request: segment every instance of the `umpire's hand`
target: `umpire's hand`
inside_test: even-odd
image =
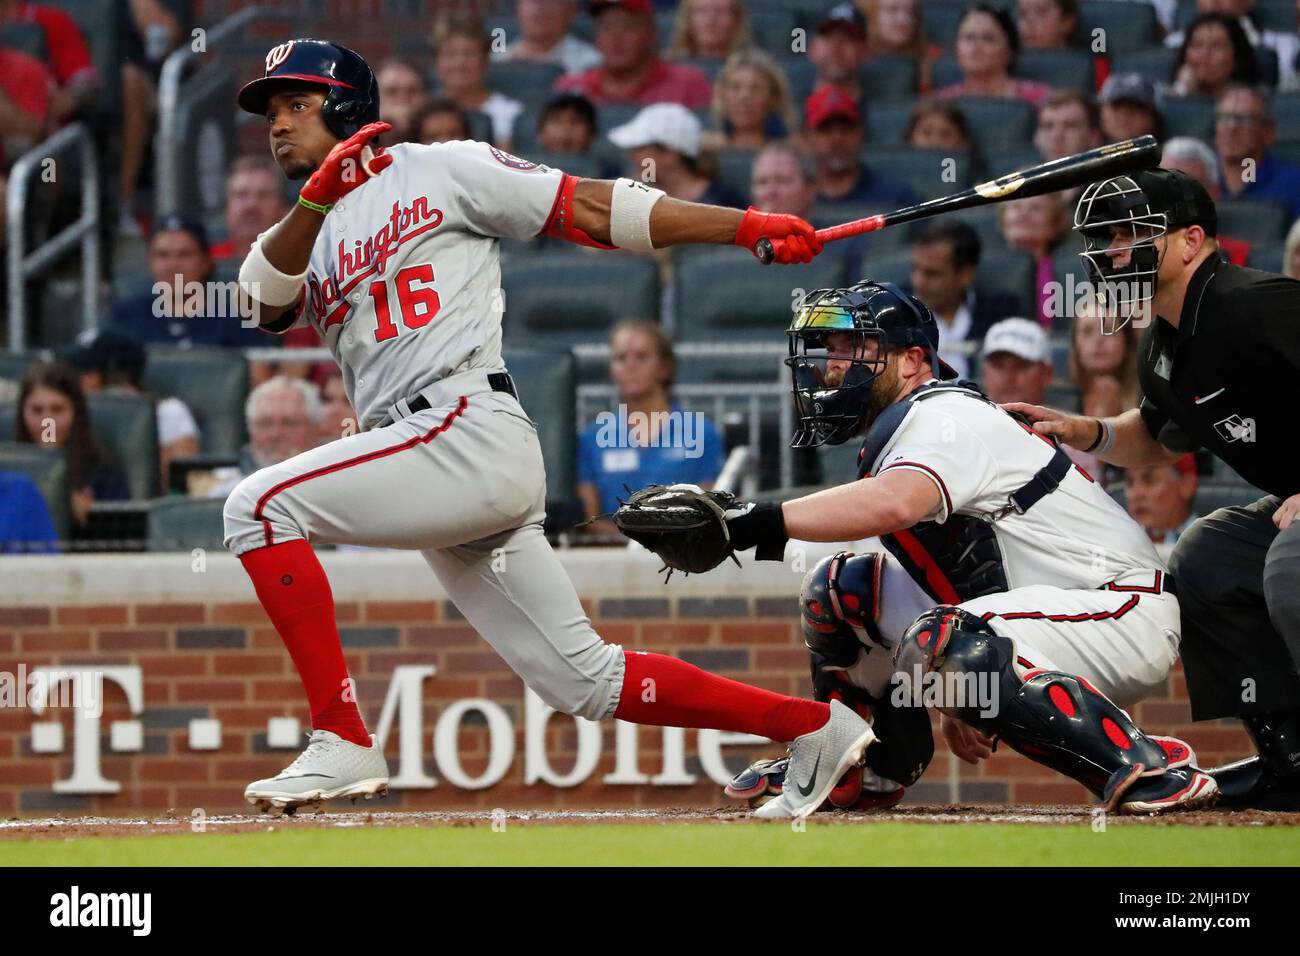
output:
[[[1019,413],[1028,418],[1036,432],[1056,436],[1061,442],[1080,450],[1086,450],[1099,442],[1099,419],[1092,417],[1072,414],[1043,406],[1014,402],[1000,405],[1007,411]]]

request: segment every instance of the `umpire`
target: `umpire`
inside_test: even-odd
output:
[[[1146,326],[1139,344],[1141,406],[1104,421],[1033,406],[1013,405],[1036,421],[1035,428],[1123,468],[1168,463],[1203,446],[1268,495],[1248,505],[1222,508],[1192,524],[1176,545],[1169,564],[1182,608],[1182,653],[1194,720],[1240,716],[1259,754],[1211,772],[1222,789],[1221,806],[1300,810],[1300,520],[1300,416],[1293,390],[1300,381],[1300,281],[1227,263],[1218,253],[1216,210],[1200,183],[1177,171],[1155,169],[1090,185],[1080,197],[1074,220],[1086,243],[1082,256],[1099,289],[1109,333],[1131,320]]]

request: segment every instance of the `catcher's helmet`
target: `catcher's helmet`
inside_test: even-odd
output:
[[[278,45],[267,52],[265,76],[244,85],[237,96],[239,106],[250,113],[265,115],[270,96],[283,89],[310,86],[322,87],[327,94],[320,112],[325,125],[336,138],[345,139],[356,133],[361,127],[379,119],[379,93],[377,81],[370,67],[360,55],[340,45],[309,38],[299,38]]]
[[[918,299],[891,283],[865,280],[847,288],[815,290],[807,294],[788,331],[789,355],[785,363],[791,370],[795,408],[800,422],[790,445],[796,447],[841,444],[870,425],[872,384],[888,365],[887,346],[922,347],[940,379],[958,378],[957,373],[938,357],[938,326],[932,311]],[[832,358],[827,338],[843,331],[853,334],[852,358]],[[827,363],[848,364],[841,377],[827,375]],[[867,349],[870,340],[877,344],[874,350]]]
[[[1103,333],[1110,334],[1123,328],[1141,305],[1154,297],[1160,261],[1156,240],[1172,230],[1197,224],[1210,236],[1217,235],[1217,213],[1208,192],[1198,181],[1179,171],[1156,168],[1091,184],[1082,192],[1075,211],[1074,227],[1084,237],[1084,251],[1079,254],[1097,288],[1097,300],[1103,311]],[[1111,254],[1129,252],[1126,263],[1115,265]],[[1131,239],[1125,240],[1121,234],[1131,232]],[[1115,229],[1122,231],[1117,243]]]

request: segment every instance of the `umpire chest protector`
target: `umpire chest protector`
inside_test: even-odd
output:
[[[880,536],[881,543],[936,602],[955,604],[988,594],[1009,591],[1004,556],[994,530],[994,522],[1012,513],[1023,514],[1058,486],[1072,466],[1069,458],[1058,445],[1052,458],[1030,481],[1009,495],[1007,505],[997,514],[978,516],[950,513],[945,522],[925,521],[901,531]],[[963,381],[935,381],[921,387],[884,410],[868,429],[859,454],[859,479],[872,476],[870,469],[919,403],[940,395],[959,395],[973,401],[993,404],[974,383]]]

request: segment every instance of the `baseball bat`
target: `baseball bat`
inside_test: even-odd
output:
[[[816,237],[824,243],[938,215],[1015,199],[1031,197],[1075,188],[1098,181],[1152,167],[1158,164],[1161,150],[1154,136],[1145,136],[1105,145],[1004,175],[960,192],[881,214],[817,230]],[[773,262],[774,252],[770,239],[763,237],[755,244],[754,253],[765,265]]]

